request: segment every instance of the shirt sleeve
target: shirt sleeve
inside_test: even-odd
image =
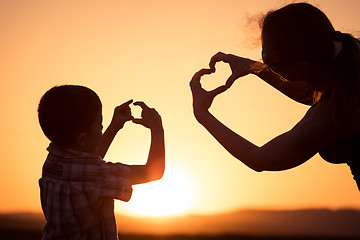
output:
[[[104,197],[116,199],[124,201],[129,201],[131,197],[132,193],[132,187],[130,178],[130,174],[131,170],[130,166],[121,163],[117,163],[105,162],[101,167],[97,187],[97,191],[100,197]]]

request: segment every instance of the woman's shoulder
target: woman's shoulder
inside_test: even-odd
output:
[[[352,112],[351,117],[347,119],[342,123],[338,123],[334,117],[332,102],[330,98],[325,98],[317,104],[314,108],[319,112],[327,112],[324,117],[329,119],[326,121],[329,125],[328,131],[331,136],[329,140],[319,152],[320,156],[327,161],[331,163],[348,163],[352,161],[356,155],[358,157],[360,152],[358,150],[360,142],[360,105],[353,109]]]
[[[319,150],[324,146],[328,144],[332,141],[336,139],[337,135],[337,132],[332,123],[331,118],[331,112],[330,103],[327,99],[322,101],[319,101],[308,109],[308,110],[304,116],[293,128],[294,132],[301,132],[301,135],[304,136],[314,142]]]
[[[309,108],[303,119],[298,123],[301,124],[307,125],[306,129],[310,129],[314,134],[324,135],[320,138],[324,140],[324,145],[330,144],[330,143],[339,139],[356,138],[354,137],[360,136],[360,106],[354,110],[351,118],[342,124],[337,122],[337,119],[335,119],[333,102],[330,97],[324,97],[319,101],[315,104]]]
[[[318,115],[315,119],[319,119],[329,126],[328,129],[329,133],[332,137],[329,139],[329,143],[325,145],[323,150],[320,153],[322,157],[330,162],[342,162],[346,153],[345,149],[347,149],[347,153],[349,156],[353,156],[353,151],[356,150],[357,151],[360,141],[360,103],[352,109],[350,117],[342,119],[343,122],[338,122],[334,115],[334,105],[332,100],[330,96],[326,96],[316,104],[313,108],[313,115]]]
[[[317,120],[321,121],[328,122],[340,131],[353,131],[357,130],[357,134],[360,135],[360,95],[358,99],[339,99],[335,96],[327,93],[322,95],[316,103],[312,105],[308,112],[312,117],[313,120]],[[341,100],[341,103],[337,102]],[[348,102],[346,104],[342,102]],[[349,101],[352,102],[350,105]]]
[[[318,121],[323,124],[326,123],[330,124],[331,122],[331,116],[332,110],[331,112],[332,106],[332,101],[331,101],[329,96],[327,96],[323,95],[319,100],[310,107],[305,116],[306,119],[310,121]]]

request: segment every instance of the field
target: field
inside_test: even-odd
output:
[[[360,210],[343,209],[334,211],[326,209],[308,210],[284,211],[254,210],[245,210],[224,214],[209,216],[194,215],[173,217],[151,218],[142,218],[117,215],[119,239],[124,240],[276,240],[356,240],[360,240]],[[0,240],[40,240],[42,236],[42,231],[45,221],[44,216],[40,213],[11,213],[7,214],[0,214]]]
[[[143,235],[128,234],[124,235],[119,235],[119,240],[326,240],[358,240],[358,237],[328,237],[290,236],[253,236],[231,235],[212,235],[214,236],[206,235]],[[0,240],[40,240],[43,232],[36,231],[10,230],[2,230],[0,233]]]

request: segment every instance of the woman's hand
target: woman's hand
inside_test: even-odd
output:
[[[255,66],[262,63],[254,61],[250,59],[239,57],[231,54],[227,54],[220,52],[216,54],[211,58],[209,65],[212,72],[215,72],[215,64],[218,62],[222,61],[229,64],[232,72],[231,76],[227,79],[226,84],[227,87],[229,87],[233,84],[235,80],[241,77],[249,74],[253,72]]]
[[[210,74],[213,73],[213,69],[202,69],[196,73],[195,74],[192,78],[191,82],[190,83],[190,87],[192,92],[193,102],[193,108],[194,114],[197,120],[199,121],[199,120],[204,113],[207,113],[215,97],[219,94],[227,90],[229,88],[225,85],[221,86],[211,91],[206,91],[206,90],[202,88],[200,81],[202,76],[206,74]]]

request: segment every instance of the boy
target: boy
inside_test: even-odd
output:
[[[165,160],[164,134],[161,117],[155,109],[149,108],[144,102],[137,102],[133,104],[142,107],[142,115],[140,119],[133,119],[130,108],[131,100],[115,108],[112,120],[106,131],[102,135],[102,104],[97,94],[87,87],[72,85],[55,86],[47,91],[41,99],[39,104],[38,111],[39,122],[44,133],[51,142],[48,148],[49,154],[43,166],[42,177],[39,181],[41,196],[41,204],[47,222],[44,228],[43,239],[79,239],[83,240],[118,239],[114,211],[114,199],[129,201],[132,193],[132,185],[144,183],[160,179],[164,172]],[[143,165],[127,165],[120,163],[110,163],[102,160],[117,132],[130,120],[135,123],[149,128],[151,132],[151,143],[147,163]]]

